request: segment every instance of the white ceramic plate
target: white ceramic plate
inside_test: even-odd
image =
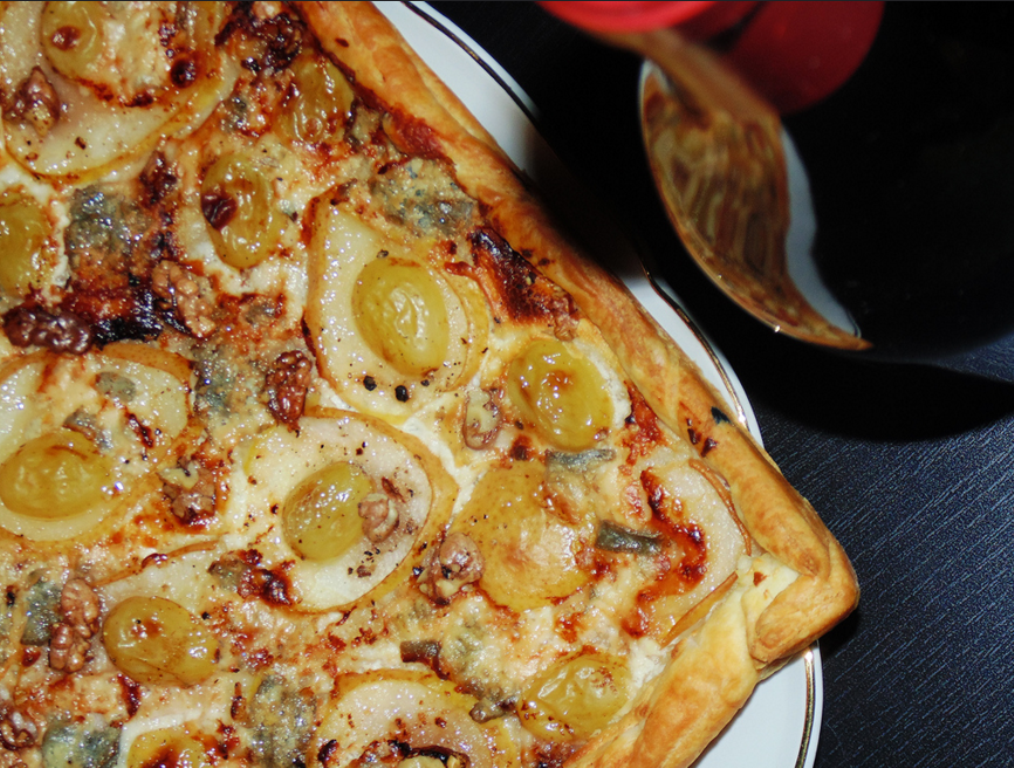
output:
[[[583,233],[595,256],[622,278],[631,291],[736,408],[739,419],[759,438],[757,421],[740,384],[728,364],[686,316],[670,288],[657,280],[649,280],[629,242],[610,224],[599,203],[575,182],[536,130],[537,109],[509,74],[453,23],[424,4],[379,3],[379,7],[438,76],[442,78],[497,140],[510,157],[537,182],[552,207],[577,232]],[[745,708],[698,762],[695,768],[730,768],[746,764],[756,768],[810,768],[814,762],[822,707],[821,663],[817,646],[760,684]]]

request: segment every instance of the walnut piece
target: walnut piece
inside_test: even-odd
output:
[[[60,609],[65,622],[83,637],[88,638],[92,637],[98,630],[99,604],[99,598],[85,580],[78,578],[72,578],[65,584],[61,596]]]
[[[90,639],[98,632],[99,602],[97,595],[83,579],[75,578],[68,580],[61,593],[60,610],[62,621],[54,626],[50,637],[49,665],[53,669],[70,673],[80,670],[85,664],[90,646]]]
[[[0,749],[0,768],[26,768],[26,764],[21,759],[18,753],[8,749]]]
[[[458,532],[454,532],[447,536],[438,549],[430,555],[419,578],[419,589],[428,597],[438,604],[447,604],[454,595],[467,585],[479,581],[484,571],[484,561],[478,547],[472,539],[465,534]]]
[[[386,495],[381,493],[368,494],[358,506],[358,514],[362,520],[364,533],[371,542],[378,543],[388,538],[398,525],[399,515],[395,502]]]
[[[170,501],[172,513],[186,525],[201,525],[215,514],[218,495],[218,482],[214,472],[196,461],[190,461],[184,466],[163,470],[160,474],[163,481],[163,491]]]
[[[484,448],[494,440],[499,432],[502,420],[500,409],[497,403],[497,390],[476,390],[468,393],[466,397],[465,415],[462,427],[462,434],[465,445],[476,450]]]
[[[171,261],[159,261],[152,273],[152,289],[156,295],[172,303],[185,326],[196,338],[205,338],[215,331],[216,325],[211,318],[214,308],[211,302],[203,297],[198,282],[190,272],[180,265]]]
[[[4,330],[12,344],[19,347],[25,347],[33,345],[45,347],[56,353],[84,354],[90,347],[92,342],[92,333],[90,328],[83,320],[73,313],[58,308],[51,313],[39,306],[20,305],[7,312],[4,317]]]
[[[267,407],[276,420],[294,430],[304,410],[307,392],[310,386],[313,366],[309,359],[299,351],[289,351],[279,355],[265,379],[265,389],[268,399]]]
[[[78,635],[70,625],[65,623],[59,623],[52,629],[49,654],[49,665],[52,669],[69,673],[77,672],[84,667],[90,647],[89,640]]]
[[[32,746],[37,743],[39,735],[39,728],[36,723],[15,709],[5,704],[0,704],[0,744],[8,750],[14,750]]]
[[[37,65],[17,90],[12,101],[3,114],[8,121],[31,125],[43,139],[50,131],[59,119],[62,111],[60,99],[55,90],[41,69]]]

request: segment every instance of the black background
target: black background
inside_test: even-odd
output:
[[[541,111],[540,130],[568,167],[615,212],[676,289],[690,313],[725,354],[752,401],[767,448],[789,480],[809,498],[852,558],[863,592],[859,610],[820,641],[824,675],[824,711],[816,767],[1014,765],[1014,385],[928,366],[888,364],[835,355],[776,335],[738,309],[705,279],[679,245],[655,196],[641,147],[637,113],[637,86],[641,62],[634,55],[605,47],[528,3],[437,2],[432,5],[467,32],[515,78]],[[1014,372],[1014,343],[981,352],[977,359],[981,372]]]

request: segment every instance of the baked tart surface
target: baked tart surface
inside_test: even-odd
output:
[[[0,611],[0,758],[5,766],[207,764],[431,767],[690,764],[744,704],[757,682],[845,616],[858,600],[854,574],[839,545],[689,360],[616,279],[594,264],[556,227],[529,184],[492,138],[373,7],[363,4],[48,3],[8,5],[0,22],[4,149],[0,180],[0,568],[6,601]]]

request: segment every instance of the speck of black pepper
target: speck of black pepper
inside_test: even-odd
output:
[[[425,387],[427,387],[430,385],[430,381],[427,379],[425,379],[421,381],[421,385]]]
[[[395,390],[396,399],[400,402],[407,402],[409,399],[409,394],[407,388],[403,385],[398,385]]]
[[[374,391],[377,385],[373,377],[369,376],[365,376],[363,379],[363,385],[367,391]]]

